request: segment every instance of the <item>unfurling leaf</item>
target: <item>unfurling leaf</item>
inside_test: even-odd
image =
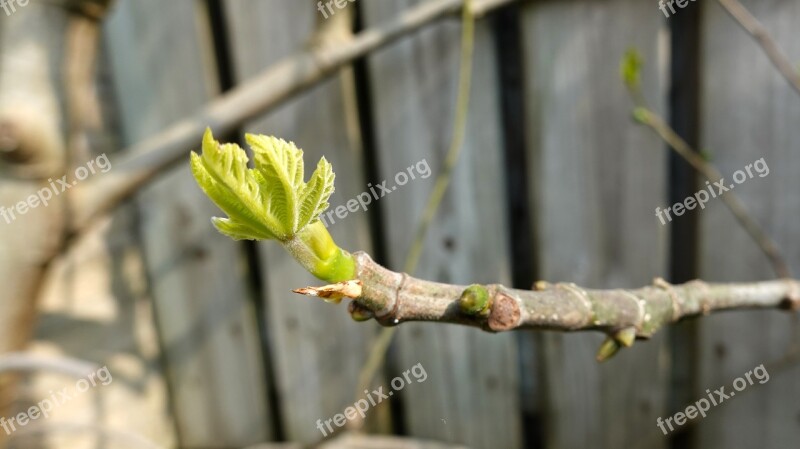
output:
[[[319,215],[328,207],[328,200],[334,189],[334,174],[330,164],[322,157],[308,184],[304,182],[303,152],[292,143],[273,137],[248,134],[245,138],[254,151],[254,168],[248,168],[248,158],[244,150],[235,144],[221,144],[215,141],[209,129],[204,135],[201,155],[192,152],[191,161],[192,169],[195,179],[208,196],[227,214],[229,218],[214,218],[213,223],[221,233],[238,240],[246,239],[253,240],[274,239],[283,241],[290,240],[308,225],[318,220]]]
[[[345,281],[355,277],[355,262],[352,255],[338,247],[318,217],[329,207],[328,200],[334,190],[334,174],[330,163],[322,157],[308,183],[304,182],[304,169],[303,152],[292,143],[274,137],[247,134],[246,139],[254,152],[254,168],[247,167],[249,160],[244,150],[235,144],[219,144],[208,129],[203,137],[202,154],[191,153],[191,165],[193,174],[202,190],[229,216],[225,218],[214,217],[211,221],[221,233],[237,240],[278,240],[291,255],[310,272],[319,278],[331,282]]]

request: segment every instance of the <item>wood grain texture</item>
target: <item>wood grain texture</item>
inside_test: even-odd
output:
[[[703,7],[702,53],[705,57],[702,79],[702,147],[710,150],[728,185],[733,184],[733,173],[763,157],[770,170],[766,177],[756,176],[735,187],[736,192],[754,216],[775,239],[796,275],[800,270],[800,228],[796,219],[800,213],[800,159],[798,155],[800,136],[800,98],[774,68],[758,45],[714,2],[707,2]],[[696,434],[698,447],[710,445],[729,448],[778,448],[796,446],[800,438],[800,407],[796,398],[800,395],[800,364],[795,361],[780,371],[769,371],[770,380],[762,385],[757,382],[710,412],[707,418],[697,423]],[[734,313],[704,318],[700,324],[699,361],[696,397],[702,397],[706,388],[716,389],[723,386],[731,393],[734,380],[764,363],[768,371],[774,362],[782,358],[791,343],[800,344],[795,322],[788,313],[775,311]],[[701,214],[701,277],[714,281],[768,279],[773,276],[765,257],[733,219],[720,201],[713,201]],[[800,57],[800,44],[796,35],[800,3],[782,0],[742,2],[762,23],[793,61]]]
[[[220,213],[204,196],[190,175],[188,163],[155,183],[140,194],[141,216],[147,265],[169,377],[181,448],[232,447],[256,443],[272,436],[257,328],[251,294],[247,287],[247,268],[241,246],[216,232],[208,219]],[[107,25],[108,46],[115,74],[126,144],[140,140],[199,108],[219,91],[206,21],[200,2],[185,0],[167,2],[137,1],[119,1]]]
[[[291,441],[309,443],[320,440],[323,436],[317,428],[317,419],[327,420],[354,403],[358,376],[378,327],[375,323],[357,324],[350,317],[344,305],[336,306],[292,293],[291,289],[321,283],[308,273],[275,242],[264,242],[258,246],[265,289],[263,296],[268,330],[285,437]],[[274,135],[294,142],[304,150],[307,177],[322,155],[331,163],[336,174],[335,192],[329,201],[333,210],[367,189],[363,171],[364,165],[355,106],[354,86],[351,71],[345,70],[319,86],[301,95],[267,116],[247,124],[244,131]],[[232,42],[234,66],[239,83],[258,73],[276,61],[311,44],[316,20],[322,19],[315,2],[291,0],[231,0],[226,2]],[[367,215],[360,210],[330,224],[328,228],[338,245],[349,250],[371,250]],[[329,44],[335,46],[338,39],[347,39],[349,25],[335,22],[344,18],[341,12],[324,23],[331,33]],[[383,414],[372,408],[368,420]]]
[[[666,203],[666,157],[661,141],[630,120],[631,105],[617,70],[618,62],[628,47],[637,47],[647,60],[643,88],[655,109],[663,111],[666,67],[665,28],[654,5],[636,0],[601,1],[534,1],[523,8],[523,26],[531,195],[542,278],[548,281],[568,281],[596,288],[625,287],[647,283],[667,270],[667,228],[661,226],[654,214],[655,207]],[[664,334],[648,342],[640,342],[601,366],[593,358],[602,340],[602,336],[544,334],[537,342],[541,343],[542,385],[545,448],[652,448],[667,447],[667,441],[656,426],[656,418],[664,413],[669,369]],[[526,392],[522,400],[537,400],[532,392]]]
[[[412,38],[371,56],[369,66],[381,178],[390,186],[396,185],[396,174],[425,159],[432,171],[430,178],[413,180],[381,199],[388,243],[389,266],[401,270],[418,223],[450,144],[455,109],[460,47],[460,23],[452,20],[424,30]],[[492,335],[456,326],[409,323],[401,326],[396,337],[397,357],[393,363],[397,374],[421,362],[429,378],[423,383],[410,385],[395,397],[403,401],[408,432],[411,436],[465,445],[472,448],[521,447],[516,335]],[[495,53],[489,23],[482,21],[477,24],[472,93],[465,145],[451,185],[429,232],[419,267],[415,274],[423,278],[455,283],[486,282],[508,282],[510,275],[502,159]],[[369,26],[389,19],[419,1],[364,2],[365,24]]]

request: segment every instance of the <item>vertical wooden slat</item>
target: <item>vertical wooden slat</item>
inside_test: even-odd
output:
[[[147,263],[168,370],[181,447],[229,447],[253,444],[271,436],[257,326],[247,285],[247,270],[241,246],[218,234],[209,223],[209,216],[220,214],[196,186],[189,172],[188,162],[149,187],[139,196]],[[165,2],[124,0],[119,2],[106,30],[122,113],[123,127],[128,143],[142,139],[197,109],[219,90],[206,19],[200,2],[185,0]]]
[[[666,160],[662,143],[645,129],[636,125],[630,118],[631,107],[616,65],[628,47],[636,46],[648,61],[643,83],[646,95],[656,109],[663,109],[666,65],[665,27],[654,4],[634,0],[534,2],[524,6],[523,20],[531,178],[533,218],[536,223],[541,275],[547,281],[569,281],[592,287],[633,287],[649,283],[654,276],[663,275],[667,267],[667,231],[654,216],[655,206],[663,206],[666,197]],[[547,334],[541,340],[546,448],[654,448],[665,447],[667,442],[656,426],[656,418],[663,414],[668,371],[663,332],[651,341],[638,343],[602,366],[593,359],[603,337],[596,334]]]
[[[702,76],[702,146],[710,150],[713,160],[725,177],[725,185],[733,184],[733,173],[763,157],[770,170],[766,177],[755,176],[734,188],[753,215],[776,240],[796,275],[800,270],[800,228],[796,219],[800,213],[800,159],[798,155],[800,136],[800,98],[773,67],[758,45],[713,1],[703,5],[702,54],[706,55]],[[800,393],[800,364],[793,362],[779,371],[772,371],[766,384],[755,384],[711,410],[708,417],[697,424],[697,447],[760,448],[795,447],[800,439],[800,407],[796,399]],[[732,381],[763,363],[769,370],[773,362],[783,357],[792,339],[793,324],[790,314],[777,311],[747,311],[706,317],[700,324],[700,361],[697,397],[703,397],[705,388],[715,389],[725,386],[728,393],[733,392]],[[735,221],[720,200],[712,200],[701,214],[701,277],[715,281],[747,281],[775,277],[766,258]],[[761,21],[793,61],[800,57],[800,44],[796,36],[800,12],[800,3],[780,0],[741,2]]]
[[[454,20],[425,29],[418,34],[370,57],[369,61],[381,179],[394,186],[396,174],[425,159],[435,175],[409,182],[381,200],[387,226],[389,261],[394,268],[401,269],[415,231],[450,142],[452,132],[460,50],[460,23]],[[521,437],[516,344],[514,335],[489,335],[477,330],[454,326],[410,323],[400,326],[397,337],[398,359],[394,362],[399,371],[421,362],[429,376],[425,382],[407,387],[395,396],[402,398],[408,432],[413,436],[464,444],[474,448],[521,447]],[[510,275],[502,159],[495,50],[489,24],[482,20],[477,24],[473,85],[467,134],[462,155],[449,190],[429,232],[421,262],[415,274],[425,278],[457,283],[484,282],[509,282]],[[420,1],[363,2],[366,27],[388,20]]]
[[[259,251],[265,285],[266,319],[270,336],[285,437],[292,441],[308,443],[322,439],[323,435],[317,428],[317,420],[327,420],[354,403],[358,375],[377,329],[376,323],[356,324],[349,316],[344,305],[336,306],[311,298],[300,297],[289,290],[302,286],[319,285],[320,281],[311,276],[274,242],[259,243]],[[245,131],[275,135],[294,142],[305,151],[307,177],[322,155],[332,163],[336,175],[335,192],[330,201],[333,210],[367,189],[362,168],[364,164],[360,145],[352,73],[346,70],[265,117],[248,124]],[[311,38],[317,20],[323,19],[316,8],[316,2],[291,0],[229,0],[227,4],[237,81],[241,82],[283,57],[310,45],[326,42]],[[337,244],[346,249],[371,251],[367,215],[359,211],[328,225]],[[323,24],[332,32],[330,45],[336,45],[335,38],[346,38],[350,27],[341,14]],[[380,413],[371,409],[368,418],[373,418]]]

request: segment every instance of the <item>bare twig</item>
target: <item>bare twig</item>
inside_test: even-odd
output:
[[[85,377],[94,372],[99,368],[96,364],[78,359],[65,357],[47,357],[25,352],[17,352],[13,353],[0,354],[0,373],[15,371],[42,371],[53,372],[68,375],[77,378]]]
[[[769,34],[764,26],[737,0],[718,0],[721,5],[738,24],[753,37],[762,48],[773,64],[782,75],[799,94],[800,92],[800,73],[793,65]]]
[[[709,163],[683,139],[656,113],[646,108],[639,106],[636,111],[636,116],[638,120],[652,129],[670,146],[696,170],[708,180],[712,182],[718,181],[724,177],[714,166]],[[792,276],[789,266],[773,239],[768,235],[748,212],[746,208],[737,195],[732,192],[725,192],[726,194],[720,197],[739,223],[753,239],[768,258],[778,277],[788,278]]]
[[[429,198],[421,220],[417,227],[414,240],[406,258],[405,271],[411,273],[415,271],[421,255],[425,237],[451,181],[452,174],[458,161],[463,147],[469,107],[474,46],[474,17],[472,13],[472,0],[464,0],[465,6],[462,21],[461,53],[456,111],[451,142],[441,173],[437,177],[433,191]]]
[[[266,112],[322,81],[342,67],[365,55],[436,21],[462,11],[463,0],[434,0],[425,2],[406,11],[390,22],[360,32],[349,42],[323,48],[313,47],[282,60],[251,80],[242,84],[209,104],[196,115],[181,121],[125,151],[121,159],[113,162],[114,170],[83,183],[71,190],[75,212],[70,227],[72,233],[83,231],[89,222],[106,213],[134,194],[158,175],[183,160],[189,150],[197,146],[206,127],[212,127],[219,135],[230,131],[243,122]],[[513,0],[475,0],[474,15],[479,16],[495,8],[512,3]]]
[[[710,182],[722,182],[723,177],[719,170],[707,161],[673,130],[671,126],[655,112],[648,108],[641,87],[640,73],[643,62],[641,57],[636,50],[629,50],[623,58],[620,69],[623,82],[635,107],[633,114],[636,120],[654,130],[666,143],[698,172]],[[778,277],[788,278],[792,277],[788,264],[774,241],[761,227],[758,223],[749,213],[737,195],[727,190],[726,195],[721,196],[723,202],[732,213],[738,222],[752,238],[768,258]]]

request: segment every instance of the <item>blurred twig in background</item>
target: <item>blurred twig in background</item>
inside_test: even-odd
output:
[[[762,48],[777,69],[796,91],[800,94],[800,70],[795,68],[762,24],[737,0],[718,0],[722,6],[738,24],[754,38]]]
[[[474,42],[475,17],[473,0],[464,0],[462,14],[461,52],[460,56],[457,101],[450,146],[442,170],[437,176],[434,187],[418,224],[404,264],[404,272],[412,274],[416,271],[426,237],[431,224],[450,184],[453,172],[460,156],[464,140],[469,109]],[[396,327],[389,327],[382,330],[377,340],[373,343],[367,360],[360,373],[356,391],[356,398],[360,397],[363,391],[369,387],[379,369],[383,365],[388,350],[396,331]],[[354,423],[355,428],[362,427],[363,419]]]
[[[676,133],[672,127],[655,112],[647,107],[645,98],[641,91],[640,73],[643,62],[641,57],[636,50],[629,50],[623,57],[620,68],[621,76],[635,106],[634,117],[641,123],[649,127],[659,135],[673,150],[699,173],[710,182],[715,182],[723,179],[721,172],[712,164],[705,160],[701,154],[696,151],[681,137]],[[792,276],[789,266],[774,240],[769,236],[752,216],[738,197],[733,192],[729,191],[720,197],[739,223],[746,231],[769,259],[773,269],[778,277],[791,278]]]

